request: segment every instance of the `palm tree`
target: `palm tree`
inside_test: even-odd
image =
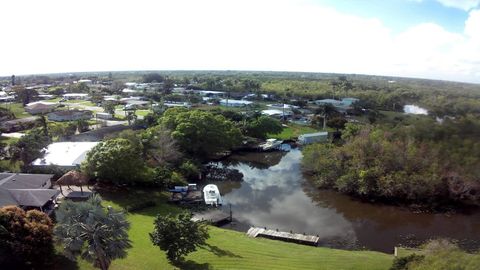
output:
[[[326,129],[326,126],[327,118],[329,118],[334,115],[338,113],[334,106],[330,104],[323,104],[325,105],[321,105],[317,110],[317,113],[321,115],[323,119],[323,129]]]
[[[96,195],[85,202],[80,202],[64,201],[59,209],[56,213],[57,220],[57,224],[55,228],[55,237],[62,243],[66,257],[75,260],[78,255],[104,270],[108,268],[113,259],[126,257],[126,249],[131,248],[131,243],[128,239],[128,232],[129,224],[122,212],[116,211],[109,207],[106,210],[101,204],[101,198]]]

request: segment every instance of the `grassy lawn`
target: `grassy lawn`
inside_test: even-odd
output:
[[[152,112],[151,110],[136,110],[135,113],[137,116],[145,116]]]
[[[115,207],[124,207],[133,201],[137,201],[141,198],[155,199],[159,205],[141,211],[129,214],[128,218],[131,223],[131,228],[129,234],[133,247],[129,250],[126,258],[113,261],[110,269],[367,269],[388,269],[393,259],[393,255],[367,251],[348,251],[324,248],[318,248],[265,239],[255,239],[246,237],[244,233],[213,227],[209,227],[210,238],[207,242],[207,246],[203,247],[187,256],[183,264],[175,267],[168,262],[164,252],[151,244],[148,233],[152,231],[154,217],[158,214],[165,214],[171,212],[177,213],[180,209],[165,202],[167,197],[164,193],[148,191],[129,191],[131,192],[102,193],[105,204]],[[89,263],[79,260],[77,266],[81,269],[94,269]],[[68,267],[59,261],[58,270]]]
[[[8,109],[13,112],[16,118],[24,118],[32,116],[31,114],[27,113],[24,109],[23,105],[20,103],[7,103],[0,105],[4,108]]]
[[[285,127],[282,132],[278,134],[271,135],[268,137],[284,140],[296,138],[301,134],[318,132],[320,130],[311,127],[309,126],[305,126],[289,123],[286,125],[289,127]]]

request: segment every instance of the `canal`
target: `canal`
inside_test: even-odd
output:
[[[214,182],[219,188],[225,202],[224,210],[228,212],[228,203],[232,207],[234,222],[225,227],[246,232],[251,225],[320,236],[320,246],[349,249],[366,249],[392,253],[394,246],[404,245],[413,246],[431,238],[444,237],[455,239],[463,246],[471,249],[480,247],[480,212],[447,214],[443,213],[415,213],[408,209],[394,206],[361,202],[350,197],[331,191],[319,190],[312,187],[302,174],[301,167],[301,150],[293,149],[289,152],[251,153],[235,154],[228,159],[214,165],[237,170],[243,174],[243,181],[224,181]]]

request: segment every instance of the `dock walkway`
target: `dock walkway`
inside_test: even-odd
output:
[[[257,227],[252,227],[246,232],[247,236],[252,237],[262,237],[271,239],[297,243],[307,245],[317,246],[319,240],[318,236],[309,235],[294,233],[284,232]]]
[[[220,210],[216,209],[217,210],[211,210],[199,212],[197,212],[193,214],[192,221],[198,222],[201,221],[206,221],[211,223],[215,225],[222,224],[226,223],[231,221],[231,215]]]

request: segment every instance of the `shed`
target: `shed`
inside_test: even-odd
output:
[[[328,140],[328,132],[324,131],[326,132],[321,132],[313,133],[303,134],[298,137],[298,142],[303,145],[305,145],[320,142],[327,142]]]

